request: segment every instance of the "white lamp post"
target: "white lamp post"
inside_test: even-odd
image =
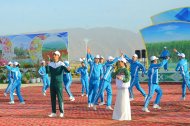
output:
[[[89,39],[88,38],[84,38],[85,45],[86,51],[85,52],[87,56],[87,51]]]

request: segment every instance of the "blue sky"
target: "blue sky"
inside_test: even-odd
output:
[[[184,22],[177,22],[173,23],[170,23],[160,24],[143,29],[141,32],[146,43],[147,42],[167,42],[179,40],[190,40],[190,23]]]
[[[0,10],[0,35],[5,35],[36,32],[69,28],[74,28],[78,27],[82,28],[105,27],[112,27],[130,30],[138,33],[140,29],[150,25],[151,21],[150,17],[161,12],[172,9],[182,7],[190,6],[190,0],[29,0],[0,0],[1,5]]]

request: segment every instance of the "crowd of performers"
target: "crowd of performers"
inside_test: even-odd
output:
[[[115,58],[110,55],[104,63],[104,57],[99,55],[93,56],[89,48],[87,50],[87,56],[84,58],[80,58],[81,66],[74,72],[81,75],[80,78],[82,86],[81,96],[85,96],[88,98],[87,103],[87,107],[92,108],[96,111],[98,108],[98,102],[100,98],[100,102],[99,105],[103,105],[106,104],[106,110],[113,110],[112,118],[116,120],[131,120],[131,112],[130,101],[134,101],[133,87],[135,86],[141,93],[144,97],[144,105],[142,111],[146,112],[150,112],[148,108],[150,102],[155,91],[157,94],[153,107],[155,109],[161,109],[160,102],[162,95],[162,90],[159,85],[158,74],[158,70],[162,67],[164,67],[164,70],[168,71],[168,61],[170,58],[169,52],[165,46],[163,51],[160,56],[163,60],[158,64],[158,57],[154,56],[150,56],[150,65],[147,71],[145,66],[138,61],[138,55],[134,54],[131,59],[125,54],[121,53],[121,55]],[[64,87],[69,97],[70,101],[75,101],[75,98],[72,93],[70,89],[72,82],[72,78],[70,70],[70,65],[68,61],[60,62],[60,57],[61,55],[59,51],[55,51],[53,54],[52,60],[44,61],[41,62],[41,66],[38,72],[41,76],[43,84],[42,90],[42,94],[46,97],[46,91],[50,86],[51,104],[52,108],[52,112],[48,117],[56,117],[56,95],[58,99],[60,113],[59,117],[64,117],[63,87]],[[10,100],[9,104],[14,104],[14,92],[16,89],[16,93],[21,104],[25,104],[24,100],[21,94],[20,87],[21,89],[21,81],[22,75],[19,69],[19,62],[10,62],[4,67],[9,71],[8,78],[8,85],[4,93],[5,97],[9,92],[10,96]],[[182,95],[181,100],[185,100],[186,96],[186,86],[190,91],[189,73],[188,68],[188,64],[184,53],[180,53],[175,48],[174,51],[179,58],[176,69],[175,70],[180,72],[183,80],[182,85]],[[142,77],[148,76],[148,94],[143,90],[139,82],[139,71],[142,71]],[[117,88],[117,94],[114,108],[112,108],[112,78],[115,79]],[[104,98],[104,94],[105,90],[107,94],[107,99],[105,104]],[[130,72],[127,66],[127,61],[130,66]]]

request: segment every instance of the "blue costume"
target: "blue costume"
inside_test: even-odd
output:
[[[88,90],[89,83],[88,70],[87,62],[86,61],[82,61],[86,64],[84,65],[86,66],[78,68],[75,72],[78,74],[81,74],[81,78],[82,88],[82,96],[84,94],[84,90],[86,90],[86,94],[88,97],[88,92],[89,88]]]
[[[160,57],[160,58],[165,59],[170,56],[170,52],[168,50],[164,49],[161,54]],[[167,72],[168,68],[168,61],[164,66],[164,70],[166,70]]]
[[[22,96],[20,91],[21,85],[21,80],[22,76],[20,71],[18,67],[13,67],[13,68],[9,66],[6,66],[6,68],[12,72],[13,72],[13,84],[11,89],[10,90],[10,100],[13,105],[14,103],[14,98],[13,94],[15,89],[16,89],[16,91],[18,98],[21,103],[24,103],[24,100]]]
[[[72,93],[71,92],[70,87],[72,83],[72,77],[71,72],[67,73],[68,72],[63,72],[63,80],[65,88],[66,91],[70,98],[71,99],[75,100],[74,99],[74,97]],[[69,67],[69,63],[65,62],[63,63],[67,66],[65,67]]]
[[[155,91],[157,94],[157,96],[155,101],[154,104],[158,105],[160,102],[160,100],[162,96],[162,90],[160,86],[159,87],[158,73],[158,69],[164,66],[166,62],[167,64],[168,60],[164,60],[159,64],[157,64],[151,63],[148,70],[148,80],[149,92],[144,104],[144,108],[148,108],[148,106],[152,97],[153,97]]]
[[[93,62],[91,57],[90,54],[87,54],[87,58],[89,65],[90,63],[90,68],[89,83],[89,87],[88,100],[88,104],[92,104],[93,101],[96,94],[97,94],[101,78],[103,76],[103,72],[102,65],[98,63],[95,63],[94,60]]]
[[[117,62],[119,58],[116,58],[112,61],[107,61],[105,64],[103,68],[104,74],[103,73],[103,78],[100,85],[101,85],[98,92],[95,97],[94,100],[93,104],[96,105],[98,101],[99,97],[100,98],[104,91],[105,89],[107,92],[107,106],[111,106],[112,100],[112,88],[111,83],[112,79],[111,75],[113,70],[113,65]]]
[[[11,87],[12,89],[13,79],[13,72],[9,71],[8,72],[8,85],[5,91],[5,95],[10,92]],[[11,66],[11,68],[12,68],[12,67]]]
[[[146,71],[145,67],[139,62],[138,61],[134,61],[131,59],[126,55],[124,56],[126,60],[130,63],[130,68],[131,78],[129,90],[130,95],[130,99],[133,99],[134,97],[133,90],[133,86],[136,86],[137,90],[140,91],[143,96],[146,97],[146,93],[145,92],[141,87],[139,81],[138,73],[141,68],[142,70],[142,74],[144,75]]]
[[[190,87],[189,76],[188,65],[187,60],[183,58],[182,60],[181,58],[177,64],[177,66],[175,70],[178,71],[180,71],[180,73],[182,76],[182,81],[183,79],[182,86],[182,98],[185,98],[186,96],[186,85],[190,91]],[[179,52],[176,53],[179,54]]]
[[[42,91],[44,94],[50,85],[50,82],[48,74],[47,74],[45,66],[41,66],[38,72],[41,76],[43,82],[43,86]]]

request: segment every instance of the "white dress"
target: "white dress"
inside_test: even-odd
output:
[[[112,118],[112,119],[117,120],[131,120],[131,110],[129,97],[129,93],[128,88],[130,85],[130,81],[126,83],[123,83],[123,81],[116,79],[117,92],[116,100],[113,113]]]

